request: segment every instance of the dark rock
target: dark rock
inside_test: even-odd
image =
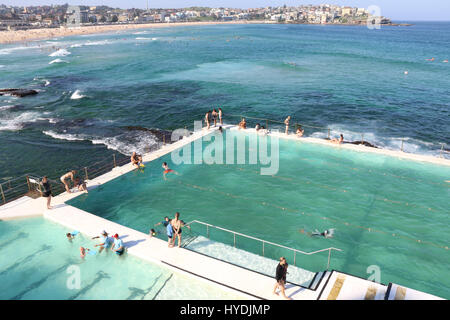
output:
[[[346,141],[348,142],[344,142],[346,143],[358,145],[363,145],[368,147],[377,148],[378,148],[378,147],[366,141],[351,141],[353,142]]]
[[[14,96],[23,97],[31,95],[35,95],[38,94],[38,91],[30,89],[0,89],[0,96],[6,95],[10,95]]]
[[[171,138],[172,133],[171,131],[156,129],[147,128],[139,126],[128,126],[124,127],[128,130],[133,131],[135,130],[140,131],[145,131],[150,132],[156,136],[160,141],[164,141],[166,143],[172,143]]]

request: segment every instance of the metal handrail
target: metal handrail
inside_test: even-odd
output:
[[[294,266],[296,261],[295,259],[297,252],[304,255],[311,255],[327,251],[329,252],[328,257],[327,270],[329,269],[331,254],[332,249],[336,251],[342,252],[343,250],[337,248],[331,247],[311,252],[305,252],[301,250],[296,249],[285,246],[261,239],[244,234],[217,226],[200,221],[196,220],[191,221],[185,224],[187,226],[196,223],[201,224],[207,226],[207,234],[209,239],[209,227],[217,229],[230,233],[234,234],[234,246],[236,246],[236,235],[237,235],[258,241],[263,243],[263,257],[264,255],[264,244],[268,244],[289,250],[294,252]]]

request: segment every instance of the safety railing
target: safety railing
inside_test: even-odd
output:
[[[40,183],[43,177],[35,174],[25,174],[23,175],[0,183],[0,205],[16,200],[26,195],[35,198],[40,197],[42,189]],[[78,168],[74,168],[77,172],[76,176],[83,178],[85,180],[91,180],[110,171],[114,168],[130,162],[129,157],[122,155],[113,154],[112,156],[84,167]],[[59,179],[59,177],[48,178],[50,183],[53,197],[66,191],[63,183]]]
[[[285,132],[286,128],[284,121],[281,121],[265,118],[254,117],[241,114],[226,114],[224,117],[230,122],[229,118],[236,119],[232,122],[237,125],[244,117],[247,124],[247,128],[254,128],[258,124],[268,130],[278,130],[281,132]],[[310,125],[297,122],[292,117],[289,122],[288,129],[288,133],[296,133],[298,128],[300,128],[304,130],[303,136],[311,135],[311,131],[312,131],[316,134],[321,132],[323,137],[329,140],[333,137],[338,139],[341,132],[325,127]],[[445,143],[439,143],[441,146],[439,153],[439,158],[450,159],[450,150]],[[355,133],[353,134],[362,137],[358,140],[354,141],[350,143],[370,146],[374,146],[366,138],[363,133]],[[405,144],[408,138],[394,138],[400,141],[399,148],[400,151],[405,152]]]
[[[331,252],[334,251],[342,252],[342,250],[337,248],[331,247],[311,252],[307,252],[285,246],[261,239],[244,234],[217,226],[196,220],[190,222],[185,224],[185,226],[189,226],[189,231],[190,229],[192,233],[192,229],[195,224],[205,226],[206,237],[210,240],[210,233],[211,229],[220,230],[228,234],[232,235],[233,239],[232,242],[232,246],[239,249],[237,242],[237,237],[240,237],[253,240],[261,244],[259,253],[264,257],[275,259],[280,258],[276,256],[268,256],[267,253],[268,246],[272,246],[278,248],[289,251],[293,254],[293,265],[296,265],[297,259],[297,254],[309,256],[315,255],[324,252],[328,252],[328,257],[326,270],[329,270],[331,259]],[[231,245],[230,241],[225,241]]]

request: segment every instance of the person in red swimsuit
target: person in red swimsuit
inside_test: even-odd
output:
[[[166,178],[166,174],[169,173],[173,173],[178,174],[177,172],[169,168],[166,162],[163,162],[162,166],[164,170],[163,175],[164,173],[164,179],[167,180]]]

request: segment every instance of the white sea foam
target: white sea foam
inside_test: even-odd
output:
[[[93,144],[103,144],[109,149],[115,150],[123,154],[131,155],[133,151],[140,153],[144,153],[148,151],[148,148],[156,145],[160,143],[152,133],[148,132],[126,132],[117,136],[111,137],[87,136],[89,135],[81,134],[59,133],[52,131],[43,131],[43,133],[56,139],[71,141],[89,141]]]
[[[80,90],[76,90],[71,96],[70,99],[75,100],[80,99],[85,97],[86,96],[82,95]]]
[[[8,130],[11,131],[17,131],[22,129],[24,124],[26,123],[35,122],[37,118],[38,118],[40,114],[36,112],[26,112],[14,117],[14,115],[9,114],[4,118],[0,118],[0,131]]]
[[[4,106],[0,106],[0,110],[5,110],[10,109],[16,107],[13,105],[6,105]]]
[[[49,62],[49,65],[56,63],[70,63],[64,60],[62,60],[58,58],[59,59],[51,60],[53,61]]]
[[[40,47],[38,46],[23,46],[19,47],[5,48],[0,50],[0,55],[7,55],[12,53],[16,51],[20,51],[30,49],[36,49]]]
[[[87,138],[82,136],[83,135],[71,134],[61,133],[57,133],[53,131],[43,131],[43,133],[53,138],[61,140],[76,141],[81,141],[88,140]]]
[[[54,52],[49,55],[50,57],[65,56],[69,55],[72,53],[70,52],[65,49],[60,49]]]

